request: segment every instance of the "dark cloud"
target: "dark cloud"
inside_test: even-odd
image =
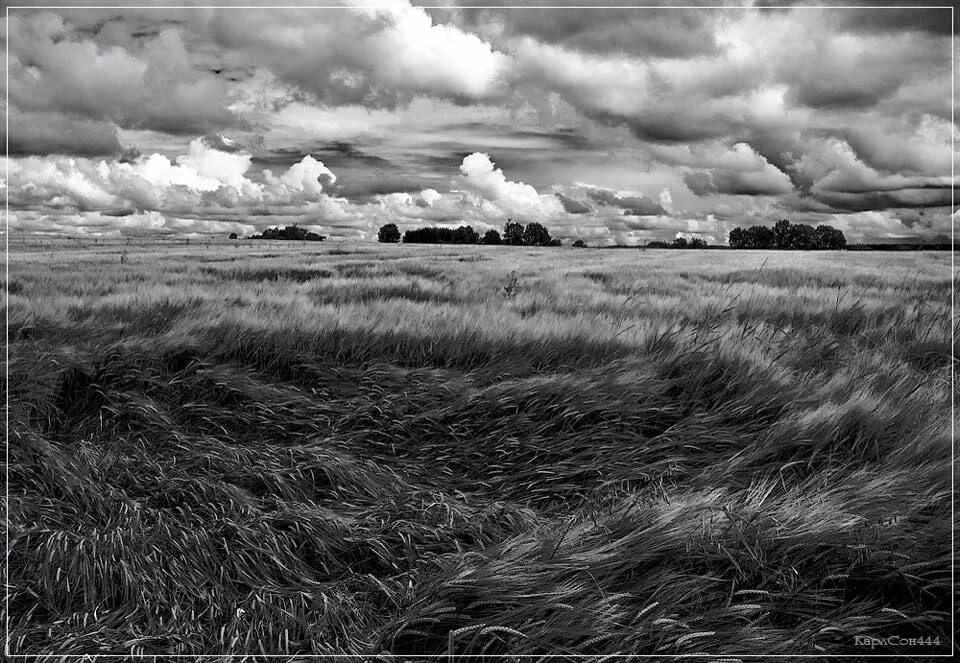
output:
[[[853,193],[830,191],[822,191],[814,194],[817,200],[837,210],[856,212],[911,207],[911,208],[940,207],[951,204],[952,192],[948,187],[944,189],[905,189],[893,191],[877,191]]]
[[[951,24],[951,8],[928,8],[891,7],[883,8],[844,9],[834,10],[837,23],[841,30],[856,33],[889,33],[907,31],[917,31],[946,36],[957,31],[957,24]],[[896,2],[900,5],[915,4],[908,2]],[[926,1],[918,4],[930,5]]]
[[[714,182],[709,172],[701,171],[692,171],[684,174],[683,179],[684,183],[692,192],[698,196],[704,196],[717,193],[718,189]]]
[[[52,112],[34,112],[22,113],[15,109],[11,109],[9,117],[9,151],[11,155],[24,155],[73,154],[83,156],[107,156],[120,154],[122,148],[117,133],[117,127],[109,122],[75,118]],[[0,135],[5,131],[0,127]]]
[[[592,212],[593,210],[590,206],[585,203],[569,197],[561,193],[557,193],[556,196],[560,201],[565,211],[571,214],[586,214]]]
[[[457,9],[430,9],[438,21],[451,22],[466,30],[474,31],[490,38],[496,43],[520,36],[530,36],[542,41],[590,53],[605,54],[623,54],[679,58],[716,54],[720,50],[713,29],[713,17],[710,11],[645,7],[598,10],[580,7],[563,9],[522,8],[518,9],[463,8]]]
[[[640,194],[622,195],[610,190],[599,188],[589,188],[586,192],[589,197],[595,201],[609,206],[622,208],[625,215],[648,216],[665,215],[667,213],[660,204]]]
[[[361,166],[371,168],[385,168],[393,166],[389,160],[377,155],[368,152],[354,144],[347,141],[333,141],[335,142],[315,143],[292,149],[275,148],[266,153],[259,153],[253,158],[254,163],[266,167],[289,166],[299,161],[308,154],[320,159],[330,167],[354,167]]]
[[[688,188],[700,197],[712,194],[718,194],[753,196],[767,196],[787,193],[792,190],[792,186],[787,178],[781,172],[768,170],[743,172],[735,171],[718,170],[708,171],[697,171],[686,173],[683,179]]]

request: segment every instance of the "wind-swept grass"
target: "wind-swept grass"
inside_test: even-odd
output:
[[[777,254],[391,246],[262,248],[225,242],[202,246],[162,244],[14,245],[10,258],[10,651],[33,654],[283,654],[436,655],[455,660],[466,654],[672,654],[706,652],[730,661],[740,654],[921,654],[950,652],[950,257],[933,254]],[[864,647],[856,638],[924,638],[922,645]]]

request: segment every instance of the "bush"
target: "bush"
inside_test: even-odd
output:
[[[229,234],[229,238],[230,240],[234,240],[238,239],[238,237],[237,233],[234,232]]]
[[[578,239],[573,242],[572,247],[575,248],[587,248],[587,247],[586,243],[582,240]]]

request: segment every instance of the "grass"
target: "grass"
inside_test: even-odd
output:
[[[332,654],[441,656],[543,654],[786,654],[949,653],[951,646],[950,266],[946,254],[571,251],[501,247],[269,246],[234,243],[63,242],[11,242],[9,288],[10,651],[21,654]],[[930,638],[924,646],[857,645],[856,636]]]

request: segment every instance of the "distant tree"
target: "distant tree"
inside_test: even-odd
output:
[[[745,238],[745,234],[743,228],[737,227],[730,231],[728,239],[728,243],[731,248],[744,248]]]
[[[690,239],[689,248],[694,249],[702,249],[707,248],[708,244],[704,239],[697,237]]]
[[[400,231],[395,223],[387,223],[380,227],[378,234],[378,241],[382,243],[398,243],[401,239]]]
[[[767,227],[763,226],[753,226],[745,229],[739,228],[733,229],[729,235],[729,243],[732,248],[755,249],[770,249],[775,247],[775,238],[774,231]]]
[[[789,229],[788,242],[788,248],[796,250],[809,250],[815,248],[816,244],[815,238],[816,232],[814,228],[807,224],[792,224]]]
[[[256,234],[250,236],[250,239],[281,240],[310,241],[323,241],[325,236],[312,232],[308,231],[296,224],[282,228],[268,228],[258,235]]]
[[[461,226],[454,230],[453,235],[453,243],[458,244],[475,244],[479,242],[479,236],[470,225],[465,226]]]
[[[501,237],[499,232],[495,229],[487,230],[482,239],[482,243],[486,245],[497,245],[501,244]]]
[[[778,249],[785,249],[789,248],[791,232],[791,222],[785,218],[777,221],[773,228],[775,247]]]
[[[524,245],[531,246],[547,246],[551,245],[551,237],[549,231],[542,224],[535,222],[530,222],[524,229],[522,235],[522,241]]]
[[[846,240],[843,232],[828,225],[819,225],[815,230],[815,235],[814,240],[815,244],[815,248],[822,250],[841,250],[846,248]]]
[[[524,229],[523,225],[510,219],[509,218],[504,227],[503,239],[503,243],[511,245],[523,245],[524,241],[523,237],[524,233]]]
[[[673,248],[684,249],[688,247],[688,241],[683,237],[679,237],[674,240],[672,244]]]
[[[587,248],[587,247],[586,243],[582,240],[578,239],[573,242],[572,247],[577,248]]]
[[[238,237],[237,233],[233,232],[229,234],[229,238],[230,240],[234,240],[238,239]]]

